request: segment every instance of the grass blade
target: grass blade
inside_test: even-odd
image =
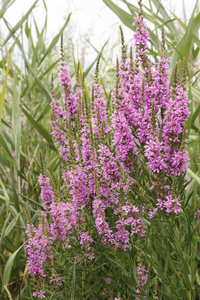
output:
[[[2,90],[0,97],[0,120],[1,122],[1,118],[4,104],[5,93],[6,89],[7,81],[9,70],[11,58],[12,49],[10,52],[10,53],[7,66],[6,71],[4,82]]]
[[[28,11],[16,25],[12,28],[12,32],[9,33],[4,42],[3,45],[4,46],[13,35],[21,26],[23,23],[29,16],[36,4],[37,4],[38,0],[36,0],[29,10]]]
[[[2,287],[2,293],[5,285],[6,286],[8,283],[10,278],[10,274],[12,269],[15,258],[18,253],[25,244],[24,244],[20,246],[10,257],[5,266],[4,273],[3,272]]]
[[[22,109],[23,113],[24,113],[30,122],[34,127],[43,137],[43,138],[53,146],[53,141],[51,136],[48,132],[43,126],[33,119],[31,115],[23,108]]]
[[[16,0],[4,0],[2,4],[1,10],[0,11],[0,15],[3,16],[6,11],[15,1]]]
[[[126,26],[132,30],[133,30],[133,24],[132,26],[133,20],[133,19],[132,15],[128,13],[115,4],[110,0],[103,0],[104,3],[113,11]]]
[[[53,39],[51,43],[44,54],[40,62],[40,64],[42,63],[45,58],[51,51],[54,47],[58,41],[62,33],[68,24],[71,16],[71,12],[68,16],[66,21],[61,29],[54,39]]]
[[[183,60],[184,59],[187,65],[189,54],[191,49],[193,33],[194,23],[194,14],[196,10],[197,3],[196,3],[191,16],[187,27],[184,35],[181,39],[176,48],[180,53],[180,55],[178,55],[177,51],[173,53],[171,60],[170,69],[171,69],[170,74],[170,81],[172,84],[173,74],[176,63],[179,59]]]
[[[196,181],[200,186],[200,177],[193,172],[189,167],[187,170],[187,172],[192,178],[196,180]]]

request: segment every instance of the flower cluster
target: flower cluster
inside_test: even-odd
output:
[[[139,16],[135,20],[134,25],[138,25],[134,37],[136,49],[136,58],[134,64],[132,56],[129,60],[125,58],[124,45],[122,45],[122,62],[117,67],[117,83],[112,95],[113,103],[107,103],[102,88],[98,83],[97,76],[94,84],[91,88],[91,98],[86,92],[83,86],[77,83],[77,89],[73,91],[71,79],[67,64],[62,58],[60,66],[60,84],[63,91],[61,104],[54,96],[51,103],[52,111],[52,134],[57,144],[64,167],[62,175],[63,188],[61,192],[52,179],[43,174],[40,175],[39,180],[45,212],[40,216],[38,228],[28,225],[27,231],[29,238],[27,249],[29,269],[34,279],[47,277],[46,270],[53,260],[53,248],[59,245],[66,251],[70,251],[75,245],[79,245],[80,255],[85,254],[88,260],[93,260],[95,256],[95,237],[99,237],[105,247],[127,251],[133,243],[145,237],[146,227],[143,217],[151,219],[158,213],[174,215],[180,212],[180,200],[175,187],[177,177],[184,175],[187,167],[186,134],[185,123],[189,114],[188,105],[189,101],[183,87],[177,81],[175,86],[170,88],[168,79],[169,61],[162,55],[158,63],[149,62],[147,54],[148,32],[140,10]],[[141,176],[143,169],[148,175],[147,181],[156,196],[156,201],[150,205],[144,201],[140,203],[141,193],[137,185],[137,178]],[[147,279],[147,271],[143,265],[137,268],[138,283],[136,287],[136,293],[140,293],[140,288],[145,286]],[[50,279],[58,287],[63,284],[57,271],[53,270]],[[42,289],[35,291],[33,295],[40,298],[45,297]]]
[[[144,286],[145,286],[148,276],[148,272],[143,265],[142,267],[138,267],[137,270],[138,283],[136,287],[137,288],[135,292],[138,294],[140,294],[140,288]],[[136,296],[136,300],[139,300],[138,296],[137,298]]]

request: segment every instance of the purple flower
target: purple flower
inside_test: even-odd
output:
[[[148,214],[150,219],[154,217],[156,213],[157,209],[158,208],[153,208],[153,210],[148,213],[150,214]]]
[[[168,213],[173,213],[178,214],[181,210],[180,205],[181,205],[179,201],[179,197],[177,197],[173,199],[172,195],[169,192],[168,194],[165,199],[165,200],[158,199],[157,201],[158,201],[157,205],[162,211],[163,209]]]
[[[103,88],[97,84],[94,84],[94,104],[93,102],[94,108],[94,118],[92,119],[93,125],[93,131],[95,135],[96,138],[100,138],[102,131],[104,135],[105,134],[108,133],[109,129],[106,112],[106,103],[104,99],[103,92]]]
[[[45,298],[45,291],[38,291],[37,293],[37,297],[40,298]]]
[[[126,168],[131,168],[132,164],[130,157],[134,156],[138,153],[137,152],[133,138],[132,134],[132,130],[126,119],[124,115],[120,110],[119,112],[115,112],[115,113],[112,117],[112,126],[114,130],[114,135],[113,144],[116,148],[116,156],[118,160],[122,163],[122,165],[128,167]]]
[[[143,265],[142,267],[138,267],[137,270],[138,283],[136,287],[137,288],[135,292],[138,294],[140,293],[140,287],[145,286],[146,282],[148,278],[148,272]]]
[[[44,176],[45,175],[40,174],[39,179],[39,183],[41,187],[41,197],[44,202],[44,209],[47,210],[49,209],[49,207],[53,201],[53,197],[54,199],[52,188],[50,184],[50,180],[49,178]]]
[[[159,173],[165,171],[167,167],[167,165],[164,159],[164,155],[162,150],[163,148],[163,144],[162,140],[160,143],[157,137],[156,137],[149,140],[144,147],[145,147],[145,156],[149,159],[148,164],[150,168],[153,173]]]
[[[144,61],[146,61],[147,57],[147,43],[149,39],[148,33],[145,21],[143,19],[142,15],[140,15],[135,18],[135,20],[132,26],[139,25],[137,28],[135,33],[134,34],[134,45],[135,45],[137,50],[136,55],[137,55],[136,59],[137,61],[141,61],[144,65]]]
[[[65,106],[65,111],[66,117],[69,117],[69,113],[73,119],[76,116],[78,103],[73,91],[71,82],[71,78],[69,72],[67,64],[63,61],[61,61],[60,66],[59,68],[61,72],[59,73],[60,81],[60,85],[62,86],[63,90],[63,94],[62,94],[64,106]]]

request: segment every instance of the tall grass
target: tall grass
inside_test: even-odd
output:
[[[15,1],[2,1],[1,8],[1,20],[7,28],[9,34],[3,39],[1,49],[1,83],[6,82],[4,78],[7,63],[7,69],[9,68],[9,62],[7,62],[8,52],[11,56],[11,49],[7,49],[7,45],[12,45],[14,42],[9,72],[7,77],[6,92],[5,94],[5,83],[1,95],[1,109],[2,113],[0,135],[0,142],[1,146],[0,155],[0,170],[1,174],[0,185],[0,226],[1,230],[0,243],[0,299],[7,299],[4,289],[4,285],[7,285],[10,292],[16,299],[26,298],[30,296],[27,283],[28,277],[27,278],[26,258],[24,247],[26,240],[25,234],[26,226],[26,219],[30,214],[33,224],[37,217],[37,211],[42,208],[39,198],[39,193],[37,179],[39,173],[38,150],[42,148],[48,159],[51,171],[56,169],[58,163],[57,158],[57,153],[54,148],[50,134],[50,116],[49,112],[50,108],[49,104],[51,100],[50,89],[50,78],[59,60],[59,56],[55,50],[56,45],[62,33],[68,25],[71,15],[70,13],[64,23],[61,29],[51,42],[47,43],[46,37],[47,19],[47,9],[44,21],[44,27],[40,30],[36,22],[30,23],[30,17],[34,18],[33,12],[38,1],[35,1],[23,18],[12,28],[4,16],[5,13]],[[36,33],[36,37],[33,41],[33,33],[34,29]],[[44,9],[46,5],[44,1]]]

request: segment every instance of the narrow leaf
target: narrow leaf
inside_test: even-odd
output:
[[[28,11],[16,25],[12,28],[12,32],[9,33],[4,42],[3,45],[4,46],[13,35],[21,26],[23,23],[28,17],[37,3],[39,1],[37,0],[36,0],[33,5],[32,5]]]
[[[193,172],[189,167],[187,170],[188,175],[189,175],[194,179],[195,179],[198,184],[200,185],[200,177]]]
[[[3,109],[5,94],[7,82],[7,79],[10,65],[11,57],[11,55],[12,51],[11,51],[9,56],[6,72],[4,82],[2,91],[0,97],[0,120],[1,122],[1,118]]]
[[[41,65],[42,62],[45,58],[51,51],[54,47],[58,41],[62,33],[68,24],[71,16],[71,12],[68,16],[66,21],[61,29],[54,39],[52,41],[48,48],[44,54],[40,62]]]
[[[5,267],[3,275],[2,284],[2,291],[3,293],[4,285],[8,284],[10,278],[10,274],[12,269],[15,258],[18,253],[25,244],[22,245],[11,255],[6,264]]]
[[[39,133],[43,136],[46,141],[53,145],[53,141],[51,136],[48,132],[43,126],[33,119],[33,118],[23,107],[22,110],[24,114],[25,114],[30,122]]]

